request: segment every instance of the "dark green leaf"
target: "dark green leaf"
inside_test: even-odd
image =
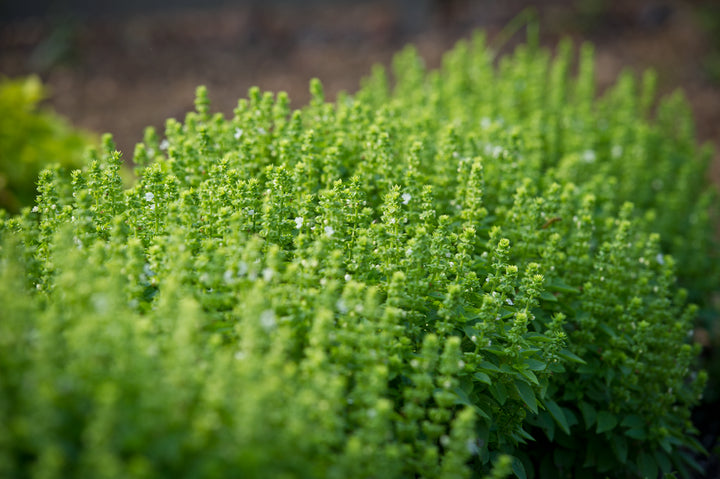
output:
[[[652,456],[644,451],[642,451],[639,455],[637,462],[638,470],[641,477],[648,479],[656,479],[658,475],[658,466]]]
[[[555,427],[555,422],[550,414],[546,411],[540,411],[538,415],[538,422],[540,426],[544,431],[550,441],[554,441]]]
[[[493,347],[491,348],[487,348],[482,351],[487,352],[499,357],[504,357],[508,355],[506,351]]]
[[[476,405],[473,408],[477,414],[481,416],[483,418],[488,420],[489,422],[491,419],[491,418],[483,409]]]
[[[609,336],[614,339],[617,335],[616,331],[611,328],[607,323],[599,323],[599,328]]]
[[[488,385],[492,384],[491,378],[485,373],[481,372],[476,372],[473,376],[475,379],[479,381]]]
[[[556,466],[568,469],[572,467],[575,460],[575,451],[561,448],[556,448],[553,453],[554,463],[555,461]]]
[[[616,416],[610,412],[604,411],[600,411],[597,416],[597,425],[596,432],[599,434],[608,431],[612,430],[616,426],[618,422]]]
[[[542,291],[540,295],[540,298],[546,301],[551,302],[558,302],[558,299],[551,293],[546,291]]]
[[[552,342],[555,340],[554,339],[544,335],[537,333],[529,333],[527,337],[526,338],[529,342],[534,343],[547,343]]]
[[[520,375],[535,385],[539,385],[539,382],[536,376],[532,371],[528,370],[521,370],[519,371],[518,371]]]
[[[580,402],[579,406],[584,420],[586,429],[589,429],[595,422],[597,415],[597,413],[594,407],[588,403],[584,402]]]
[[[458,387],[453,389],[454,394],[455,392],[456,398],[455,403],[470,406],[474,406],[473,402],[469,398],[467,393],[462,388]]]
[[[643,440],[647,439],[647,434],[644,429],[636,428],[626,430],[625,435],[628,437],[639,440]]]
[[[500,405],[502,405],[506,402],[508,394],[505,385],[501,382],[497,382],[491,385],[489,389],[491,393]]]
[[[513,309],[501,308],[500,313],[502,321],[503,320],[509,319],[515,315],[516,311]]]
[[[532,435],[531,435],[521,427],[517,431],[518,436],[519,436],[524,439],[529,441],[533,441],[535,440]]]
[[[523,463],[516,457],[512,457],[512,468],[513,472],[518,479],[527,479],[527,475]]]
[[[527,368],[533,371],[541,371],[545,369],[546,369],[547,365],[545,362],[533,359],[526,359],[522,362],[527,366]]]
[[[669,437],[665,436],[667,437],[663,437],[659,442],[663,450],[664,450],[668,453],[670,453],[672,449],[672,446],[670,442]]]
[[[626,464],[628,453],[628,445],[626,437],[622,435],[614,434],[611,441],[611,446],[616,457],[622,464]]]
[[[568,408],[564,408],[563,411],[567,421],[569,427],[571,428],[575,425],[579,424],[579,420],[575,413],[570,409]]]
[[[489,439],[490,433],[490,424],[483,421],[479,421],[476,427],[476,433],[477,439],[481,445],[481,449],[487,450],[488,448],[486,447]]]
[[[696,471],[700,473],[704,473],[705,472],[703,468],[695,459],[691,454],[681,450],[680,455],[685,463],[689,465]]]
[[[705,448],[696,438],[691,435],[686,435],[683,438],[682,443],[691,449],[695,451],[700,453],[707,454],[707,452]]]
[[[671,461],[668,456],[664,452],[660,451],[654,451],[653,455],[661,471],[665,474],[669,473],[672,467]]]
[[[628,415],[621,421],[621,426],[635,429],[644,428],[645,424],[644,420],[640,416],[636,415]]]
[[[564,413],[561,407],[555,402],[551,400],[546,400],[544,403],[550,413],[557,423],[566,434],[570,434],[570,430]]]
[[[471,326],[467,324],[463,326],[463,330],[467,336],[468,338],[477,337],[479,334],[477,330],[476,330]]]
[[[581,364],[586,364],[586,362],[581,358],[565,348],[557,353],[559,357],[568,361]]]
[[[478,369],[482,369],[484,370],[496,372],[500,372],[500,370],[496,365],[492,363],[487,361],[483,361],[478,365]]]
[[[539,348],[535,347],[531,347],[529,348],[521,348],[519,351],[520,355],[523,359],[528,358],[532,357],[530,356],[535,356],[537,352],[543,351]]]
[[[579,289],[573,287],[567,284],[563,281],[557,278],[546,284],[545,283],[545,288],[549,291],[561,292],[566,293],[580,293]]]
[[[533,413],[537,414],[538,410],[537,403],[534,392],[530,386],[526,383],[515,379],[515,385],[517,389],[519,395],[525,404]]]

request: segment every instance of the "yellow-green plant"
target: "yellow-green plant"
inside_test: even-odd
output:
[[[91,135],[72,127],[64,118],[45,108],[40,107],[40,102],[45,99],[46,91],[38,77],[32,76],[27,78],[11,79],[0,79],[0,208],[16,214],[22,206],[32,205],[36,195],[36,183],[39,172],[55,162],[68,170],[81,167],[83,163],[83,153],[94,141]]]
[[[607,98],[594,100],[590,53],[585,48],[578,79],[568,78],[568,49],[552,60],[548,52],[522,47],[495,70],[481,35],[449,52],[442,70],[427,73],[412,49],[396,57],[394,88],[378,68],[357,95],[326,102],[320,81],[311,81],[312,101],[302,110],[290,111],[288,97],[251,89],[229,120],[210,112],[206,89],[198,88],[195,110],[182,121],[168,120],[163,139],[150,128],[135,150],[139,181],[125,190],[119,175],[121,159],[108,136],[91,164],[67,182],[53,169],[42,172],[36,206],[0,223],[0,303],[3,309],[0,338],[0,475],[11,477],[309,477],[466,478],[511,472],[517,477],[655,477],[661,472],[688,476],[702,447],[694,437],[689,411],[699,398],[706,376],[693,370],[698,350],[687,341],[697,310],[675,282],[676,269],[692,285],[695,273],[712,271],[691,246],[707,247],[706,195],[697,196],[707,155],[695,150],[686,110],[673,98],[651,122],[625,76]],[[654,180],[633,189],[633,177]],[[681,225],[665,223],[665,208]],[[681,226],[689,244],[676,239]]]

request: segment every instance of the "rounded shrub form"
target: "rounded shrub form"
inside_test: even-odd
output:
[[[668,135],[668,122],[647,120],[650,92],[638,103],[628,76],[605,98],[595,102],[589,50],[584,49],[578,79],[568,79],[568,48],[551,61],[548,52],[522,47],[495,70],[481,35],[449,52],[442,70],[427,73],[412,49],[396,57],[394,88],[378,67],[356,95],[326,102],[320,81],[312,80],[310,105],[292,112],[287,96],[251,90],[229,120],[210,112],[206,89],[198,88],[195,110],[182,123],[168,119],[163,139],[150,128],[134,152],[138,182],[126,190],[119,176],[122,159],[107,135],[88,169],[73,172],[70,183],[56,169],[42,172],[36,206],[0,223],[3,319],[0,323],[0,475],[11,477],[385,477],[389,478],[534,477],[652,477],[673,471],[688,476],[700,447],[688,416],[706,380],[691,369],[698,350],[686,341],[696,312],[674,281],[677,269],[689,283],[708,263],[693,256],[674,229],[681,227],[655,213],[667,208],[695,244],[709,246],[707,197],[696,198],[706,154],[695,151],[688,116],[680,117],[687,131]],[[659,178],[667,196],[649,194],[628,185],[650,176]]]

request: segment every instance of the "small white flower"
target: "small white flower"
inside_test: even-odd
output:
[[[333,227],[331,226],[326,226],[324,229],[325,234],[329,237],[333,235],[335,231]]]
[[[148,202],[152,202],[154,199],[154,194],[151,192],[147,192],[144,197],[144,199]]]
[[[303,226],[304,220],[304,218],[299,216],[294,219],[294,220],[296,224],[296,228],[299,229]]]
[[[405,253],[407,254],[405,255],[409,257],[413,254],[413,250],[412,248],[408,248]]]
[[[512,306],[513,305],[514,305],[513,301],[511,300],[513,299],[507,298],[506,300],[507,304]]]
[[[39,208],[38,206],[34,206],[31,211],[34,213],[35,213],[39,212]]]
[[[466,445],[468,452],[472,455],[476,455],[479,453],[480,449],[478,445],[477,441],[476,441],[472,439],[468,439],[466,443]]]
[[[350,281],[351,279],[351,275],[346,273],[344,277],[345,281]]]
[[[618,145],[614,145],[612,148],[611,153],[614,158],[618,158],[622,155],[623,151],[623,150],[622,146]]]
[[[407,205],[412,198],[412,196],[408,193],[404,193],[402,196],[402,201],[404,205]]]
[[[248,215],[250,216],[254,216],[255,214],[255,213],[254,209],[249,209],[247,212]]]
[[[264,281],[267,282],[271,281],[274,276],[275,272],[272,268],[264,268],[262,272]]]
[[[658,253],[656,257],[656,261],[661,265],[664,265],[665,263],[663,255],[660,253]]]
[[[143,266],[143,274],[148,277],[154,276],[155,274],[155,272],[153,271],[148,263],[145,263]]]
[[[159,146],[161,150],[166,150],[169,148],[170,144],[168,140],[167,139],[163,139]]]
[[[337,310],[342,314],[346,314],[349,310],[345,302],[342,298],[341,298],[337,300],[336,305]]]
[[[243,130],[239,128],[236,128],[234,135],[235,140],[236,139],[240,139],[243,134]]]
[[[93,295],[91,299],[94,307],[95,311],[101,314],[107,312],[109,305],[109,301],[106,295],[101,293],[98,293]]]
[[[223,277],[224,281],[229,284],[233,282],[233,271],[229,269],[225,271]]]
[[[585,150],[582,155],[582,158],[585,163],[591,163],[595,162],[596,158],[596,153],[592,150]]]
[[[149,205],[149,209],[152,211],[154,211],[155,207],[155,205],[156,204],[152,203]]]
[[[242,360],[245,358],[246,354],[242,351],[238,351],[234,356],[236,360]]]
[[[264,128],[260,127],[258,129],[257,127],[257,132],[262,135],[266,134],[266,130]]]
[[[272,330],[276,325],[276,318],[274,310],[266,310],[261,313],[260,318],[260,323],[263,329],[267,331]]]

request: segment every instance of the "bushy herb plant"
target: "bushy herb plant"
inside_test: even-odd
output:
[[[326,102],[320,82],[312,81],[310,105],[292,112],[287,96],[251,90],[229,120],[210,112],[206,89],[197,89],[196,109],[181,122],[168,120],[163,138],[150,128],[134,153],[139,181],[127,190],[120,179],[121,158],[108,136],[89,167],[65,180],[56,168],[42,172],[36,206],[0,223],[0,305],[0,474],[9,477],[292,477],[465,478],[512,473],[517,477],[657,477],[660,472],[688,476],[700,447],[688,415],[700,395],[706,376],[692,371],[697,349],[687,339],[697,312],[674,280],[678,273],[697,296],[704,294],[701,278],[712,273],[703,253],[710,248],[708,201],[702,180],[708,152],[696,150],[688,109],[677,96],[663,101],[651,122],[652,76],[646,76],[640,95],[630,75],[596,102],[590,48],[583,47],[578,76],[570,76],[570,47],[565,43],[553,59],[547,51],[521,47],[496,68],[481,34],[448,52],[441,70],[428,72],[412,48],[396,56],[392,88],[382,68],[376,69],[357,94]]]
[[[16,214],[22,206],[32,205],[36,195],[36,181],[41,170],[54,163],[61,164],[65,169],[80,168],[83,164],[83,153],[87,147],[96,141],[89,133],[75,129],[63,118],[50,110],[41,108],[39,104],[46,96],[45,88],[36,76],[13,79],[0,78],[0,208]]]

